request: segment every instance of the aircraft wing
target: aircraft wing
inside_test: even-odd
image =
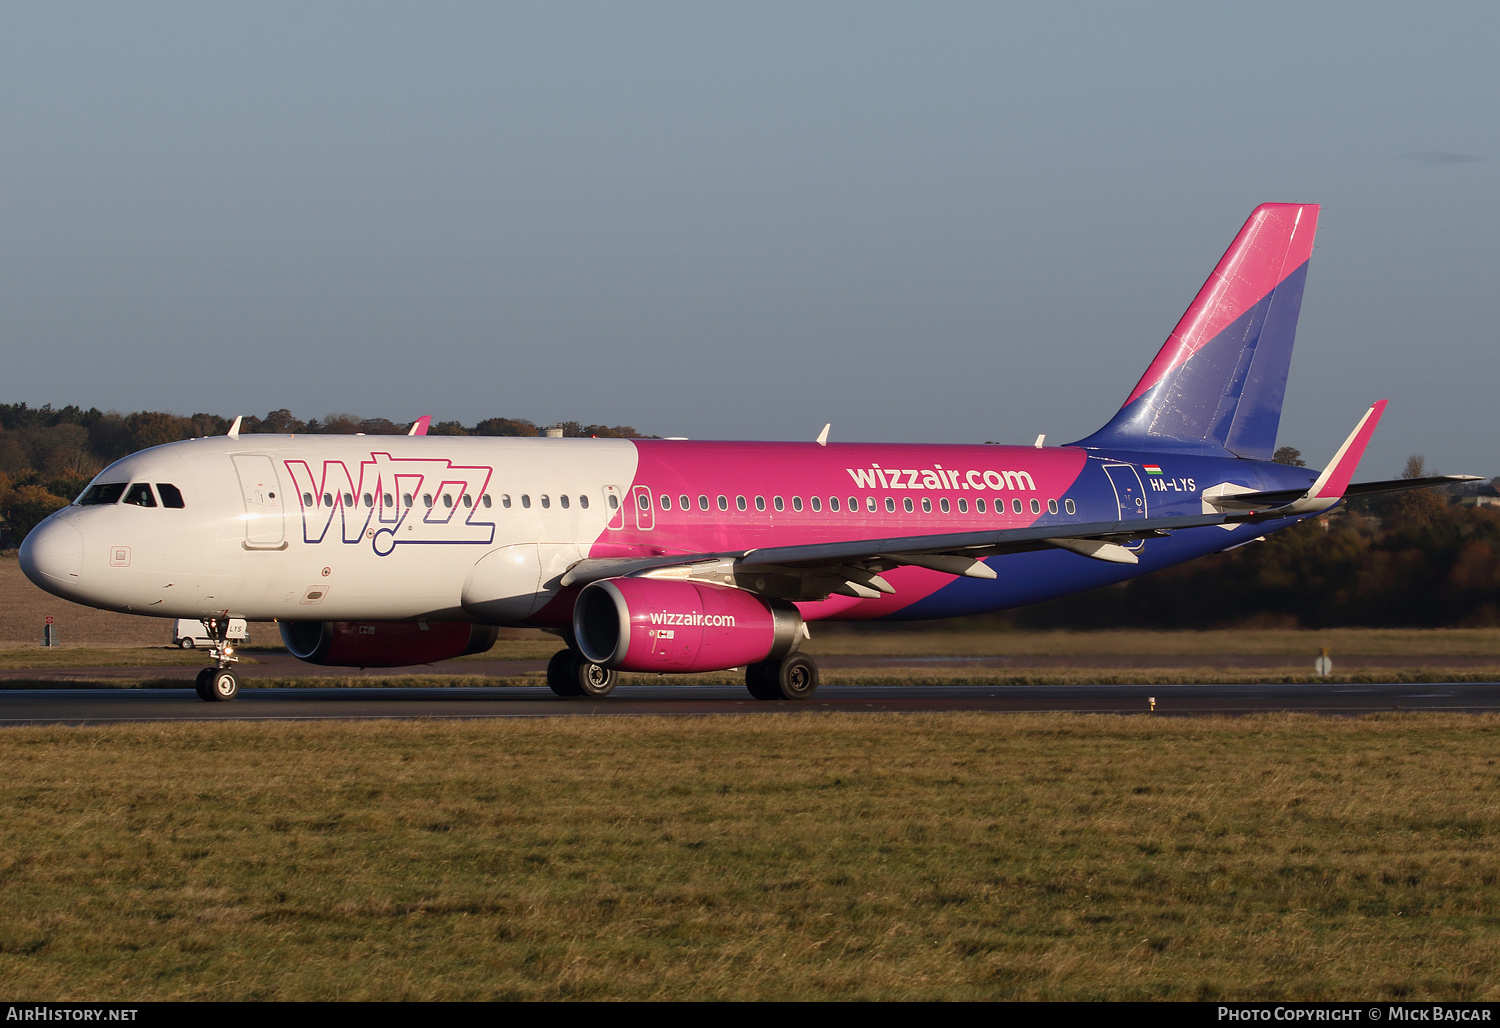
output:
[[[1076,524],[854,540],[711,553],[666,555],[638,558],[591,558],[577,562],[563,575],[560,585],[579,585],[608,578],[648,574],[654,577],[690,578],[739,585],[770,579],[774,588],[753,587],[755,591],[796,594],[796,598],[820,598],[831,593],[869,597],[893,591],[878,572],[901,566],[915,566],[969,577],[994,579],[997,573],[980,560],[1000,554],[1059,548],[1109,562],[1135,564],[1139,558],[1123,544],[1127,541],[1168,534],[1175,530],[1241,523],[1263,518],[1259,512],[1248,511]]]

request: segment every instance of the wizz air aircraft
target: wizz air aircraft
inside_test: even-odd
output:
[[[547,682],[558,695],[601,697],[612,691],[619,671],[686,673],[745,668],[748,691],[758,699],[806,699],[818,688],[817,666],[798,650],[814,621],[932,619],[999,610],[1089,589],[1238,546],[1332,509],[1348,496],[1465,480],[1464,476],[1349,484],[1386,401],[1368,408],[1323,472],[1271,462],[1318,212],[1316,204],[1267,204],[1255,209],[1117,414],[1100,431],[1064,446],[854,444],[803,442],[291,435],[229,435],[157,445],[103,469],[73,504],[42,522],[21,546],[23,571],[41,588],[78,603],[146,616],[201,619],[217,642],[196,686],[205,701],[233,700],[239,688],[226,635],[229,619],[277,620],[289,652],[311,664],[392,668],[487,651],[501,626],[540,626],[567,643],[549,663]]]

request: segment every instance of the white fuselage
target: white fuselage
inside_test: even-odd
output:
[[[549,585],[618,519],[638,462],[636,447],[624,440],[524,439],[451,437],[436,438],[250,435],[206,438],[151,448],[115,462],[94,483],[150,484],[153,507],[126,502],[69,506],[38,527],[23,554],[29,575],[57,595],[98,607],[170,618],[215,616],[304,620],[450,618],[521,621],[545,601]],[[177,487],[183,507],[167,507],[162,483]]]

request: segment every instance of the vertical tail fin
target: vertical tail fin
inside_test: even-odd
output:
[[[1107,425],[1075,446],[1216,453],[1266,460],[1273,455],[1308,263],[1317,227],[1317,204],[1262,204],[1252,213],[1117,415]]]

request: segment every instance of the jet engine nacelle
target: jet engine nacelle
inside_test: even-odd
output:
[[[767,600],[740,589],[693,582],[619,577],[592,583],[582,590],[574,608],[574,629],[579,648],[589,661],[614,669],[650,672],[700,672],[722,670],[785,656],[795,651],[804,634],[801,615],[792,604]]]
[[[394,667],[429,663],[491,649],[499,633],[496,627],[459,622],[392,621],[338,622],[284,622],[280,624],[281,636],[289,652],[300,660],[319,665],[353,667]]]

